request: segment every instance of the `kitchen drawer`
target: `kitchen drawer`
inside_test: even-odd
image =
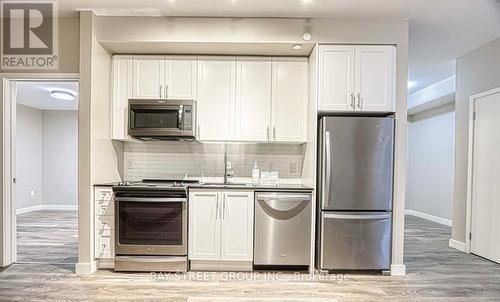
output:
[[[98,231],[101,236],[103,235],[110,236],[110,232],[114,231],[114,216],[96,216],[95,219],[95,227],[96,231]]]
[[[109,236],[104,235],[100,235],[100,231],[96,229],[95,234],[95,258],[114,258],[115,254],[114,237],[114,231],[110,231]]]
[[[94,192],[94,197],[95,201],[108,201],[112,200],[112,198],[113,192],[111,188],[96,188]]]
[[[95,207],[95,215],[100,216],[114,216],[114,202],[112,201],[104,201],[100,202],[96,202]]]

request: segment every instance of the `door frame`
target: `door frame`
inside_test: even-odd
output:
[[[467,180],[467,191],[466,214],[466,225],[465,248],[465,252],[471,254],[471,242],[470,235],[472,232],[472,214],[473,200],[472,196],[473,182],[473,175],[474,169],[473,165],[474,151],[474,139],[475,121],[474,117],[476,101],[481,98],[494,94],[500,93],[500,87],[470,96],[469,105],[469,120],[468,139]]]
[[[0,95],[2,99],[2,103],[0,115],[2,129],[0,134],[1,136],[2,151],[1,158],[2,172],[0,175],[0,181],[2,198],[0,208],[1,221],[0,228],[0,267],[4,267],[14,263],[17,259],[17,240],[15,200],[15,192],[13,182],[13,178],[15,178],[15,154],[13,154],[15,145],[15,122],[16,106],[12,105],[16,103],[16,94],[14,89],[17,82],[34,81],[52,81],[56,82],[67,81],[79,82],[79,75],[76,73],[7,73],[0,76]]]

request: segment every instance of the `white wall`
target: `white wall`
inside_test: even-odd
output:
[[[450,104],[420,113],[411,117],[408,126],[408,154],[407,177],[407,198],[406,209],[439,218],[442,223],[451,224],[452,215],[453,191],[454,154],[455,132],[455,120],[454,105]]]
[[[15,204],[17,209],[41,205],[42,201],[42,111],[31,107],[17,104],[17,109],[16,165],[16,200]],[[31,190],[34,192],[34,196],[29,195]]]
[[[457,58],[456,75],[456,138],[455,157],[454,186],[453,224],[452,233],[452,239],[459,242],[465,243],[466,233],[466,212],[467,190],[467,172],[468,142],[469,112],[470,96],[495,88],[500,87],[500,37],[483,46],[461,57]]]
[[[43,139],[42,148],[42,184],[43,188],[42,201],[42,205],[77,205],[78,195],[78,180],[77,176],[78,162],[78,111],[63,110],[59,111],[49,110],[51,111],[43,111],[43,116],[42,135]]]

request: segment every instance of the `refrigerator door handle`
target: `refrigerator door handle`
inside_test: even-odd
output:
[[[324,150],[323,159],[323,175],[322,180],[323,178],[322,191],[322,204],[325,205],[329,198],[329,193],[331,177],[331,155],[330,157],[331,148],[330,131],[325,130],[323,134],[324,135],[323,140],[324,144],[323,145]]]
[[[375,214],[343,214],[329,213],[325,213],[323,218],[329,219],[333,219],[331,218],[338,219],[349,219],[366,220],[387,219],[391,218],[391,213]]]

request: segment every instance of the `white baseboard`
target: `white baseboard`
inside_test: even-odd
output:
[[[406,266],[403,264],[392,264],[390,268],[391,270],[391,276],[402,276],[406,275]]]
[[[93,261],[89,263],[76,263],[75,268],[75,274],[78,275],[87,275],[96,272],[97,268],[97,262],[95,261]]]
[[[465,243],[461,242],[458,241],[453,239],[449,239],[449,247],[456,249],[462,252],[466,252],[466,247]]]
[[[405,210],[405,214],[411,215],[431,221],[444,225],[452,227],[452,221],[448,219],[443,218],[432,215],[417,211],[413,210]]]
[[[16,215],[23,214],[35,211],[46,210],[78,210],[78,205],[36,205],[38,206],[27,207],[19,209],[16,210]]]
[[[17,209],[16,210],[16,215],[18,215],[28,213],[30,212],[42,210],[42,206],[41,205],[37,205],[35,206],[28,207]]]

